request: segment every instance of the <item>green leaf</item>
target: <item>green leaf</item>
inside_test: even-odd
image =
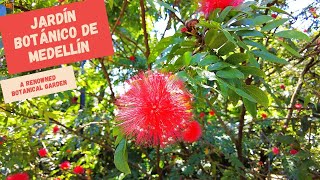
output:
[[[308,130],[311,126],[311,121],[308,120],[308,116],[304,116],[301,120],[301,129],[303,133],[307,132]]]
[[[309,42],[311,40],[309,36],[306,35],[306,34],[299,31],[293,30],[287,30],[283,31],[275,33],[275,36],[291,39],[294,39],[305,40]]]
[[[235,92],[242,97],[248,99],[248,100],[256,103],[257,101],[250,95],[243,90],[235,87],[231,85],[223,80],[219,78],[217,78],[217,81],[221,83],[224,86],[226,86]]]
[[[290,53],[295,56],[300,58],[301,56],[302,58],[302,55],[294,49],[287,44],[281,41],[278,42]]]
[[[293,15],[281,9],[274,6],[271,6],[270,9],[275,12],[286,14],[290,16],[291,16]]]
[[[218,55],[223,56],[229,54],[231,52],[233,52],[236,47],[233,43],[229,42],[225,43],[218,51]]]
[[[216,74],[218,76],[222,78],[233,79],[233,78],[244,79],[244,74],[238,70],[237,69],[229,68],[227,69],[218,71]]]
[[[218,62],[218,60],[219,60],[217,56],[213,55],[209,55],[207,56],[197,64],[202,67],[205,66]]]
[[[157,0],[157,3],[161,6],[162,6],[167,9],[173,12],[176,12],[176,10],[174,9],[168,4],[160,0]]]
[[[280,26],[281,25],[282,25],[289,19],[284,18],[286,19],[280,19],[272,21],[268,23],[263,27],[262,26],[261,31],[269,31]]]
[[[210,48],[215,49],[216,49],[222,46],[227,40],[227,39],[223,33],[221,32],[216,31],[218,30],[212,29],[210,30],[206,33],[205,40],[206,46],[207,44]]]
[[[211,21],[210,23],[206,21],[200,20],[200,21],[197,25],[197,26],[201,26],[212,29],[219,29],[220,28],[220,24],[217,22]]]
[[[210,71],[220,70],[223,69],[227,67],[231,67],[232,65],[228,63],[222,62],[218,62],[214,64],[209,66],[208,69]]]
[[[246,75],[251,75],[263,77],[267,76],[265,74],[265,72],[258,68],[250,66],[241,66],[237,68],[239,69],[237,70],[239,70]]]
[[[237,46],[237,44],[234,39],[232,35],[227,31],[226,30],[222,30],[222,31],[227,39],[235,45]]]
[[[246,99],[243,99],[243,102],[247,110],[252,116],[252,117],[256,117],[257,115],[257,110],[256,103],[250,101]]]
[[[246,60],[250,57],[246,54],[242,53],[235,53],[231,55],[226,59],[226,62],[231,64],[236,65],[245,61],[248,61]]]
[[[259,57],[260,57],[265,60],[270,62],[282,64],[288,64],[288,62],[287,61],[272,54],[268,52],[264,51],[256,50],[251,51],[253,52],[253,54]]]
[[[230,6],[227,6],[229,7],[224,8],[222,12],[220,14],[217,21],[219,22],[223,22],[226,17],[232,9],[234,7]]]
[[[261,25],[270,21],[274,19],[270,16],[266,15],[261,15],[259,16],[258,16],[253,19],[253,23],[257,26],[257,25]]]
[[[176,41],[180,41],[175,38],[177,37],[171,36],[169,37],[168,37],[161,39],[153,49],[148,60],[148,63],[153,62],[154,62],[159,55],[166,49]]]
[[[119,144],[116,149],[114,156],[114,163],[117,169],[126,174],[131,174],[131,171],[128,164],[128,156],[126,148],[126,142],[124,138]]]
[[[113,7],[114,1],[113,0],[109,0],[108,2],[110,7],[111,10]]]
[[[293,136],[289,135],[280,135],[276,137],[276,140],[281,143],[286,144],[291,144],[295,142],[295,138]]]
[[[260,37],[265,37],[263,36],[265,35],[260,32],[256,30],[242,30],[235,32],[238,33],[236,34],[243,37],[247,36]]]
[[[267,94],[263,91],[257,87],[253,85],[248,85],[243,88],[258,102],[258,103],[267,108],[269,104],[269,100]]]
[[[190,65],[190,64],[192,57],[192,52],[185,52],[183,56],[184,65],[186,66]]]
[[[243,42],[248,45],[259,48],[260,50],[267,51],[266,47],[260,43],[246,39],[244,39]]]

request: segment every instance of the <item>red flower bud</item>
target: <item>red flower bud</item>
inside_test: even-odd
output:
[[[85,172],[84,168],[80,166],[76,166],[73,170],[74,173],[77,174],[83,174]]]
[[[291,149],[290,152],[291,155],[294,155],[298,153],[298,150],[294,149]]]
[[[277,147],[273,147],[272,151],[274,155],[278,155],[280,152],[279,148]]]
[[[70,169],[70,165],[71,166],[69,161],[65,161],[61,163],[60,166],[61,171],[62,170],[66,170]]]
[[[60,128],[59,128],[57,124],[55,127],[54,125],[53,132],[55,134],[57,134]]]
[[[215,111],[214,110],[210,110],[212,111],[209,111],[210,116],[214,116],[215,115]]]
[[[182,27],[180,31],[183,33],[185,33],[189,30],[185,27],[183,27],[183,29]]]
[[[42,148],[38,150],[38,153],[40,157],[46,157],[47,155],[47,150],[44,148]]]
[[[261,116],[264,120],[265,119],[267,118],[267,114],[266,113],[262,113]]]
[[[298,103],[296,103],[295,106],[296,109],[300,110],[302,108],[302,104]]]
[[[135,61],[136,57],[135,59],[135,56],[130,56],[129,60],[130,58],[130,61]]]

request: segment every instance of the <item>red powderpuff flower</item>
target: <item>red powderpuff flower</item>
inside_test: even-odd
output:
[[[208,15],[213,11],[218,8],[224,9],[225,8],[228,6],[233,6],[235,7],[243,3],[243,0],[202,0],[201,3],[201,11],[206,15]]]
[[[73,170],[74,173],[77,174],[83,174],[85,172],[84,168],[80,166],[76,166]]]
[[[56,124],[56,126],[54,126],[53,131],[54,134],[57,134],[59,130],[59,128]]]
[[[61,163],[60,166],[61,171],[62,170],[66,170],[70,169],[70,162],[69,161],[65,161]]]
[[[116,103],[119,109],[119,112],[116,119],[122,123],[119,125],[125,134],[135,138],[135,143],[139,145],[151,145],[155,146],[159,145],[163,146],[173,143],[182,138],[182,131],[188,122],[192,118],[191,107],[191,95],[185,88],[183,82],[174,75],[148,71],[148,72],[139,74],[127,82],[130,88],[125,94],[118,99]]]
[[[13,174],[7,177],[6,180],[29,180],[29,175],[25,172],[21,172],[23,173],[19,173]]]
[[[298,153],[298,150],[294,149],[291,149],[290,152],[291,155],[294,155]]]
[[[201,136],[202,134],[202,132],[200,124],[196,121],[192,121],[192,123],[191,121],[185,130],[183,134],[183,140],[190,143],[197,141]]]
[[[278,155],[280,152],[279,148],[277,147],[273,147],[272,151],[274,155]]]
[[[265,119],[267,118],[267,114],[266,113],[262,113],[261,116],[264,120]]]
[[[183,29],[182,27],[180,31],[183,33],[185,33],[189,30],[185,27],[183,27]]]
[[[38,153],[40,157],[44,157],[47,156],[47,150],[44,148],[42,148],[38,150]]]

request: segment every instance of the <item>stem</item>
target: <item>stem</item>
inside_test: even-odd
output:
[[[237,141],[236,146],[238,157],[239,160],[243,163],[242,145],[243,134],[244,122],[244,118],[246,113],[246,109],[243,103],[242,107],[239,121],[238,132],[238,137]]]
[[[115,23],[112,29],[111,34],[112,36],[114,34],[115,30],[119,23],[121,18],[123,17],[125,10],[127,6],[128,2],[127,0],[124,0],[120,14]]]
[[[293,94],[292,95],[289,106],[290,108],[286,117],[286,120],[287,118],[285,125],[286,123],[287,127],[291,119],[293,112],[295,103],[298,95],[302,88],[303,82],[304,82],[304,78],[305,74],[309,71],[312,66],[316,64],[314,64],[314,59],[311,59],[309,63],[306,65],[304,69],[300,75],[297,85]]]
[[[147,31],[146,20],[146,12],[144,2],[144,0],[140,0],[141,15],[142,27],[144,35],[144,41],[146,49],[145,53],[144,53],[147,60],[147,63],[149,58],[150,52],[150,51],[148,36],[149,36]],[[149,64],[149,69],[151,69],[151,64]]]
[[[160,167],[160,161],[161,157],[160,152],[160,143],[157,147],[156,151],[157,157],[157,172],[159,176],[158,179],[161,180],[162,178],[162,169]]]
[[[115,94],[113,90],[111,80],[109,74],[110,73],[108,73],[103,61],[103,58],[100,58],[99,61],[101,65],[101,67],[103,71],[103,73],[108,83],[111,93],[111,101],[114,102],[115,102]]]

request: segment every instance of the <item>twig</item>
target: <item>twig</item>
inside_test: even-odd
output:
[[[146,49],[145,53],[144,53],[147,60],[148,63],[148,59],[150,54],[150,50],[148,36],[149,36],[147,31],[146,18],[146,12],[144,2],[144,0],[140,0],[141,15],[142,27],[144,35],[144,42]],[[151,69],[151,64],[149,64],[149,69]]]
[[[114,34],[115,30],[119,23],[121,18],[123,17],[125,10],[127,6],[128,2],[127,0],[124,0],[121,10],[120,14],[115,23],[112,29],[111,34],[112,36]]]
[[[244,103],[241,108],[241,112],[239,121],[238,132],[238,137],[236,145],[236,147],[239,161],[243,163],[242,146],[243,133],[244,123],[244,118],[246,113],[246,109],[244,105]]]
[[[58,121],[51,118],[48,119],[55,124],[56,124],[64,128],[68,131],[82,138],[91,142],[93,142],[103,147],[108,151],[113,152],[113,149],[108,145],[95,139],[91,137],[88,137],[80,133],[80,131],[73,130],[72,128],[66,126]],[[8,110],[2,107],[0,107],[0,109],[1,109],[7,112],[18,115],[19,116],[24,117],[30,119],[37,120],[45,122],[46,120],[39,117],[34,117],[26,115],[19,113],[14,110]]]
[[[135,45],[135,47],[139,49],[142,53],[143,52],[145,51],[139,46],[137,42],[134,41],[120,32],[121,31],[116,31],[117,34],[130,42]]]
[[[160,167],[160,162],[161,158],[160,151],[160,143],[157,147],[156,151],[157,157],[157,166],[156,164],[157,168],[157,172],[159,176],[158,179],[161,180],[162,180],[162,169]]]
[[[108,122],[106,121],[104,122],[91,122],[83,125],[78,128],[77,131],[79,131],[84,128],[88,126],[96,124],[96,125],[99,124],[108,124]]]
[[[233,135],[231,131],[228,127],[224,122],[219,114],[215,109],[210,103],[208,99],[206,99],[206,101],[210,108],[211,109],[215,112],[216,112],[216,116],[218,121],[224,130],[226,134],[230,137],[233,143],[236,144],[237,141]]]
[[[108,83],[111,93],[111,101],[114,102],[115,102],[115,93],[114,93],[111,81],[109,74],[110,73],[108,73],[103,61],[103,58],[100,58],[99,61],[100,62],[103,73]]]
[[[288,127],[289,122],[291,119],[293,112],[294,109],[293,108],[296,101],[296,99],[298,95],[301,90],[303,83],[305,74],[309,71],[312,66],[314,62],[314,58],[312,59],[311,59],[307,65],[306,65],[304,69],[300,75],[297,85],[293,94],[292,95],[290,102],[289,108],[290,106],[290,108],[286,117],[287,120],[286,121],[285,125],[287,125]]]

